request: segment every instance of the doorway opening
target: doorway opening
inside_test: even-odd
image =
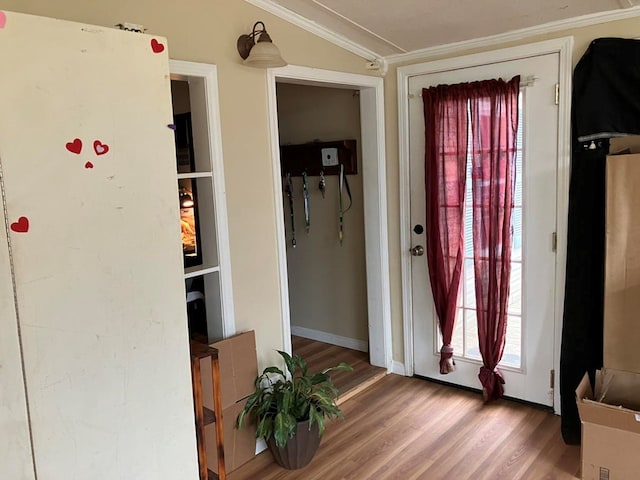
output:
[[[336,349],[346,349],[349,355],[361,355],[360,359],[344,360],[351,364],[381,367],[382,376],[391,369],[391,337],[384,155],[384,127],[382,82],[380,78],[290,66],[267,71],[268,79],[274,186],[277,196],[276,215],[280,225],[278,238],[284,349],[289,352],[308,354],[315,349],[332,364],[336,363]],[[286,152],[288,148],[335,147],[322,142],[314,145],[313,140],[334,141],[355,140],[357,161],[340,175],[339,166],[318,164],[321,171],[326,166],[324,200],[320,188],[320,171],[292,169]],[[287,190],[291,191],[293,203],[293,223]],[[304,214],[305,184],[307,189],[308,214]],[[327,106],[332,103],[342,106],[333,111]],[[342,210],[342,246],[339,237]],[[297,247],[293,247],[293,225]],[[342,209],[339,202],[342,189]],[[311,342],[323,342],[313,347]]]
[[[370,365],[368,323],[362,168],[362,151],[359,90],[277,82],[276,86],[283,197],[286,239],[288,290],[293,353],[304,357],[313,371],[319,371],[344,361],[354,367],[354,372],[335,372],[333,378],[340,391],[344,392],[385,374],[385,369]]]

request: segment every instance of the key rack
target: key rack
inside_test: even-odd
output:
[[[319,142],[291,145],[280,145],[281,165],[282,175],[301,176],[305,170],[308,176],[319,176],[322,170],[325,176],[334,175],[338,175],[340,171],[340,164],[344,165],[344,174],[357,174],[357,144],[356,140],[340,140],[342,141]],[[329,165],[323,164],[323,153],[326,158],[328,152],[332,152],[330,149],[337,151],[337,162],[335,158],[330,159],[330,163],[335,163],[335,165]]]

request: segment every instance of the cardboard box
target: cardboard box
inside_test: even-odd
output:
[[[582,424],[582,480],[598,480],[635,479],[640,477],[640,374],[606,369],[596,372],[595,388],[592,390],[588,374],[584,376],[576,391],[578,408]]]
[[[245,403],[245,399],[223,410],[224,439],[225,465],[227,473],[231,472],[238,468],[250,460],[255,456],[256,444],[256,427],[255,423],[250,425],[246,424],[241,430],[236,427],[236,419]],[[210,425],[205,430],[205,434],[207,454],[207,461],[210,469],[218,474],[217,461],[217,452],[215,434],[215,425]]]
[[[604,369],[597,372],[593,391],[586,373],[576,391],[577,403],[582,425],[582,478],[590,480],[640,479],[640,384],[640,267],[640,170],[640,154],[608,155],[607,160],[606,242],[604,331]]]
[[[258,374],[257,357],[254,331],[248,331],[211,344],[210,346],[218,349],[218,356],[220,368],[220,379],[223,411],[253,393],[255,380]],[[205,405],[212,405],[210,363],[203,361],[202,368],[203,388]]]
[[[607,157],[606,245],[604,321],[604,366],[611,369],[640,373],[640,177],[640,155],[616,155]]]
[[[612,137],[610,140],[610,146],[609,151],[616,155],[619,154],[629,154],[640,153],[640,136],[636,135],[629,135],[631,136],[617,137]]]
[[[254,383],[258,373],[256,348],[254,331],[248,331],[214,343],[209,346],[218,349],[224,435],[225,467],[228,474],[254,457],[256,448],[255,425],[249,425],[239,431],[235,426],[235,420],[245,402],[246,398],[254,391]],[[213,394],[211,370],[211,362],[206,359],[201,361],[203,404],[208,408],[213,409]],[[207,462],[209,469],[217,473],[217,453],[215,433],[215,425],[211,424],[205,428],[205,442],[207,453]]]

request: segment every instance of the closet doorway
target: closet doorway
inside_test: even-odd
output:
[[[283,195],[292,351],[306,358],[313,370],[320,370],[344,361],[353,366],[357,374],[334,375],[342,390],[348,390],[384,369],[370,366],[368,353],[369,347],[362,168],[362,156],[359,90],[277,82],[276,86],[281,170],[284,189]]]
[[[283,319],[283,342],[285,350],[304,355],[314,369],[332,365],[344,359],[358,370],[370,370],[383,375],[391,368],[391,345],[387,250],[386,197],[384,175],[384,147],[382,101],[382,81],[378,78],[290,66],[268,72],[274,183],[280,202],[276,207],[279,223],[279,250]],[[333,142],[355,144],[353,163],[347,165],[341,155],[338,164],[345,164],[344,176],[340,175],[339,166],[319,165],[304,167],[296,164],[298,156],[304,164],[303,155],[288,155],[287,150],[293,148],[313,149],[332,146]],[[322,177],[319,170],[324,172],[324,198],[320,184]],[[340,242],[340,224],[343,234]]]

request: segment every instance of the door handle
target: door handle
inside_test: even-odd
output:
[[[412,256],[420,256],[424,255],[424,247],[420,245],[419,245],[412,247],[410,251]]]

